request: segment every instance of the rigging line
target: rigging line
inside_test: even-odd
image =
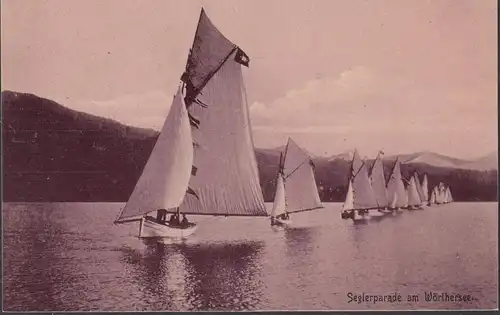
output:
[[[303,161],[300,165],[295,168],[290,174],[285,177],[285,179],[289,178],[294,173],[303,165],[304,165],[306,161]]]
[[[353,178],[352,176],[353,179],[358,175],[362,168],[366,163],[366,161],[364,161],[361,166],[357,171],[356,174],[354,174]]]
[[[196,98],[200,93],[206,85],[212,78],[220,69],[226,62],[233,53],[239,48],[238,46],[233,44],[233,48],[230,52],[224,59],[217,67],[203,82],[198,88],[194,89],[194,96],[192,97]]]

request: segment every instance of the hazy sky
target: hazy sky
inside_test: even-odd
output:
[[[356,147],[362,155],[375,155],[381,148],[387,153],[403,153],[427,150],[458,157],[474,158],[497,150],[497,5],[495,0],[237,0],[188,1],[139,0],[2,0],[2,88],[36,94],[75,109],[109,117],[128,124],[159,129],[167,113],[192,42],[201,5],[219,29],[251,57],[250,67],[245,73],[256,147],[272,147],[284,144],[288,136],[313,153],[320,155],[336,154]]]

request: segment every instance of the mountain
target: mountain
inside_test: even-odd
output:
[[[3,117],[3,194],[5,201],[126,201],[131,193],[153,148],[158,132],[154,130],[127,126],[112,120],[72,110],[54,102],[31,94],[3,91],[2,95]],[[450,185],[455,201],[497,201],[497,170],[486,170],[488,165],[492,165],[493,157],[489,156],[475,161],[463,161],[427,152],[403,156],[402,174],[407,178],[416,171],[420,174],[428,173],[429,188],[441,181]],[[321,201],[344,201],[352,151],[329,158],[311,156],[315,165],[315,174]],[[273,201],[280,153],[284,146],[272,149],[256,149],[256,153],[262,190],[266,201]],[[388,178],[395,157],[386,157],[383,162],[385,173]],[[483,168],[478,170],[464,167]]]
[[[483,157],[477,159],[473,161],[467,162],[461,165],[460,164],[460,168],[465,169],[482,170],[485,171],[490,170],[494,170],[498,169],[498,153],[495,151]]]

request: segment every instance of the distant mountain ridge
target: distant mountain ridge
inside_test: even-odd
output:
[[[52,101],[29,94],[7,91],[1,93],[3,112],[3,189],[5,201],[126,201],[138,179],[159,134],[154,130],[128,126],[112,120],[72,110]],[[407,176],[414,171],[428,174],[430,187],[440,181],[449,183],[456,200],[479,200],[490,201],[497,200],[497,153],[472,161],[465,161],[430,152],[400,155],[403,175]],[[315,166],[315,175],[321,199],[325,201],[344,201],[349,165],[353,153],[349,151],[329,158],[312,156]],[[280,152],[284,149],[284,145],[273,149],[256,149],[261,185],[266,201],[271,201],[274,195],[275,181]],[[386,156],[384,160],[384,168],[387,177],[396,156]]]

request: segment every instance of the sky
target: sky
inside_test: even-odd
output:
[[[199,0],[184,1],[149,0],[2,0],[2,89],[30,93],[54,100],[70,108],[112,118],[126,124],[159,130],[167,114],[192,42],[202,5],[212,21],[226,37],[243,49],[251,59],[250,66],[244,73],[256,147],[269,148],[284,145],[289,135],[312,154],[329,156],[357,148],[362,155],[373,156],[380,150],[391,154],[430,151],[460,158],[476,158],[497,150],[497,2],[493,0]]]

